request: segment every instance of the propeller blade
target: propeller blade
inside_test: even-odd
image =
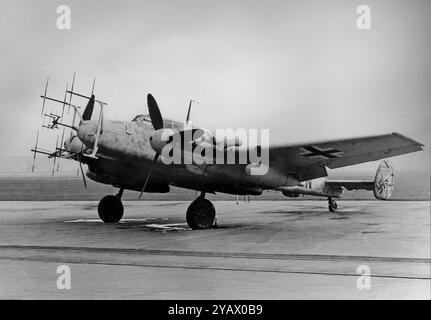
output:
[[[85,176],[84,171],[82,166],[82,162],[80,160],[79,163],[80,169],[83,179],[84,187],[87,188],[87,185]]]
[[[144,192],[150,177],[154,166],[160,155],[159,153],[156,153],[154,158],[153,160],[147,176],[143,187],[140,194],[139,199],[141,199],[143,192]]]
[[[93,95],[92,95],[86,107],[82,116],[82,120],[85,121],[90,120],[93,112],[95,100],[95,96]]]
[[[83,179],[84,187],[87,188],[87,185],[85,176],[83,168],[81,159],[83,152],[83,145],[81,145],[81,150],[78,157],[79,162],[79,166],[81,173]]]
[[[151,94],[147,94],[147,101],[148,109],[152,124],[155,130],[158,130],[163,128],[164,127],[162,115],[161,116],[160,110],[155,99],[154,98]]]

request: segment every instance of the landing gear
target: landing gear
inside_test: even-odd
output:
[[[336,211],[338,207],[336,201],[331,197],[329,197],[328,200],[328,208],[330,212],[336,212]]]
[[[215,208],[212,203],[208,200],[204,198],[206,193],[202,192],[202,194],[195,200],[191,203],[187,210],[186,217],[187,223],[190,228],[195,230],[198,229],[207,229],[215,226],[215,221],[216,221],[215,217],[216,213]]]
[[[115,195],[108,195],[101,199],[98,205],[98,213],[101,220],[106,223],[116,223],[120,221],[123,216],[124,210],[121,199],[124,189],[121,188],[118,194],[114,196]]]

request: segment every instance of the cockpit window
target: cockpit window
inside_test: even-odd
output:
[[[184,124],[180,122],[168,119],[164,119],[164,127],[166,128],[170,128],[179,130],[183,130],[184,126]],[[147,114],[143,114],[145,115],[138,115],[134,117],[133,122],[146,123],[152,125],[151,119],[149,115]]]
[[[132,127],[131,128],[130,124],[126,124],[125,126],[126,132],[126,134],[131,135],[133,134]]]
[[[166,120],[164,120],[164,126],[167,128],[174,128],[173,123],[173,121],[168,119]]]
[[[149,115],[138,115],[131,121],[135,122],[139,122],[141,123],[146,122],[151,123],[151,119],[150,119]]]

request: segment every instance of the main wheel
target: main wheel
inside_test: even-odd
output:
[[[187,210],[186,218],[188,226],[192,229],[196,230],[197,229],[206,229],[210,228],[214,225],[216,212],[215,213],[215,208],[209,200],[200,197],[193,201],[190,205]]]
[[[121,200],[118,196],[108,195],[101,199],[98,205],[98,213],[101,220],[106,223],[115,223],[120,221],[123,216],[124,210]]]

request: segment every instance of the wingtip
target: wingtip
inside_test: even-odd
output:
[[[413,144],[417,146],[422,150],[424,149],[425,145],[420,142],[406,136],[397,132],[393,132],[392,134],[399,137],[409,141]]]

